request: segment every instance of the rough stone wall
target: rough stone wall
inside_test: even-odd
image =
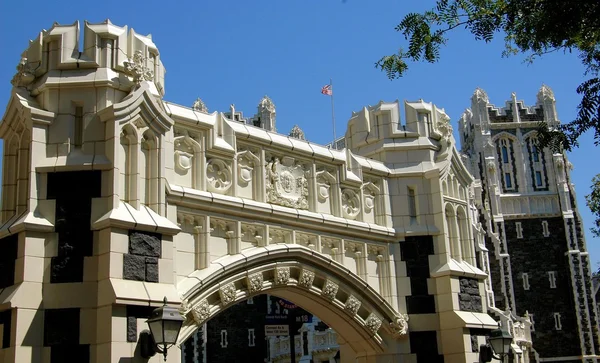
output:
[[[50,281],[54,283],[83,282],[83,271],[84,257],[93,255],[93,233],[90,226],[92,198],[101,197],[101,171],[78,171],[76,172],[60,172],[48,174],[47,199],[56,199],[55,231],[58,235],[58,247],[57,256],[51,258],[51,274]],[[86,186],[76,188],[72,186]]]
[[[44,346],[50,347],[50,363],[75,362],[89,362],[90,358],[90,345],[79,345],[80,331],[80,308],[70,308],[68,309],[46,309],[44,312]]]
[[[517,315],[523,316],[527,310],[533,317],[535,331],[532,332],[533,345],[541,357],[577,356],[581,353],[577,322],[574,308],[572,288],[569,266],[565,253],[567,249],[564,224],[562,217],[542,218],[512,220],[505,222],[506,237],[511,255],[513,278]],[[555,327],[554,313],[560,313],[562,329],[558,331]],[[550,237],[543,237],[542,220],[548,221]],[[550,288],[549,271],[555,271],[556,281],[556,288]],[[523,239],[517,239],[516,227],[516,222],[522,223]],[[528,273],[530,289],[524,290],[522,273]]]
[[[129,253],[123,256],[123,278],[129,280],[152,282],[159,282],[158,267],[158,260],[161,255],[161,243],[162,235],[154,233],[135,231],[130,231],[129,236]]]
[[[406,297],[407,310],[408,314],[416,314],[435,313],[435,303],[434,296],[428,293],[427,280],[430,276],[430,269],[428,256],[433,254],[433,240],[431,236],[417,236],[413,237],[406,237],[405,241],[400,243],[401,253],[401,259],[406,262],[407,275],[410,279],[411,287],[411,296]]]
[[[482,303],[478,282],[478,280],[473,278],[459,278],[460,289],[459,298],[459,304],[460,310],[464,311],[477,312],[483,312]]]

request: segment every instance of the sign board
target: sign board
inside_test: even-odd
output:
[[[265,325],[265,336],[289,336],[289,325]]]

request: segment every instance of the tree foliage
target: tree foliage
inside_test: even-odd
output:
[[[592,184],[592,191],[586,198],[587,205],[590,209],[596,216],[600,215],[600,173],[592,179],[593,186]],[[594,225],[591,229],[592,233],[597,237],[600,237],[600,218],[596,218]]]
[[[549,147],[556,151],[571,150],[578,145],[578,138],[587,131],[594,130],[594,145],[600,145],[600,0],[437,0],[434,8],[425,12],[407,14],[396,28],[408,42],[406,49],[400,49],[398,53],[382,57],[376,64],[391,80],[401,77],[408,71],[408,62],[414,61],[437,62],[440,58],[440,48],[445,45],[451,32],[456,29],[466,29],[478,40],[489,42],[498,36],[503,36],[505,45],[502,56],[525,55],[525,62],[532,62],[537,58],[552,52],[576,53],[584,66],[587,79],[576,90],[582,97],[575,119],[554,129],[548,129],[545,125],[538,127],[540,147]],[[595,226],[591,232],[600,237],[600,174],[593,179],[592,193],[586,197],[587,204],[596,216]]]

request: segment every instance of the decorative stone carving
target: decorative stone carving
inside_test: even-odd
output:
[[[406,335],[408,330],[408,322],[409,318],[408,315],[404,314],[400,314],[400,315],[395,316],[394,320],[390,323],[390,328],[394,336],[398,337],[404,335]]]
[[[365,212],[370,213],[375,207],[375,203],[376,197],[380,190],[374,183],[368,182],[363,185],[364,207]]]
[[[446,115],[443,114],[439,116],[437,123],[437,128],[441,135],[445,140],[449,140],[452,135],[453,129],[450,123],[450,118]]]
[[[232,181],[232,174],[231,167],[225,162],[219,159],[210,159],[207,164],[207,175],[208,187],[209,191],[219,193],[225,193],[231,187]]]
[[[320,202],[324,202],[329,198],[330,194],[330,189],[332,184],[335,183],[335,178],[329,171],[325,170],[317,171],[316,175],[317,193],[317,197]]]
[[[275,281],[277,285],[286,285],[289,283],[290,275],[290,268],[288,267],[278,267],[277,266],[276,271]]]
[[[223,305],[228,305],[235,301],[236,295],[236,289],[234,283],[230,283],[221,287],[219,291],[220,298]]]
[[[305,171],[302,165],[294,162],[293,158],[284,158],[282,163],[278,157],[274,157],[266,166],[266,183],[267,201],[271,203],[293,208],[304,209],[308,209],[308,182],[305,176]]]
[[[300,275],[299,284],[299,285],[305,288],[310,288],[312,285],[315,277],[315,273],[309,270],[303,269],[302,270]]]
[[[238,176],[240,180],[243,184],[249,183],[253,178],[253,173],[254,167],[259,161],[258,157],[248,150],[244,150],[238,154]]]
[[[264,279],[262,273],[256,273],[247,277],[248,289],[250,293],[254,293],[259,292],[263,287],[263,283]]]
[[[351,219],[355,219],[358,215],[360,211],[360,199],[357,193],[352,190],[348,189],[344,189],[342,192],[342,211],[345,218]]]
[[[490,102],[489,101],[489,99],[487,93],[482,89],[478,87],[478,88],[474,91],[473,98],[475,101],[482,101],[486,103]]]
[[[203,112],[204,113],[208,113],[208,109],[204,102],[199,98],[197,98],[194,102],[192,106],[192,109],[195,111]]]
[[[354,295],[350,295],[348,299],[345,304],[345,310],[351,314],[352,316],[356,315],[361,305],[361,303]]]
[[[204,299],[197,304],[193,306],[191,310],[193,317],[196,322],[196,323],[200,324],[207,320],[209,318],[210,314],[210,307],[206,299]]]
[[[555,97],[553,92],[551,88],[544,84],[540,89],[538,92],[538,101],[542,101],[546,100],[555,101]]]
[[[175,167],[176,167],[178,171],[186,173],[192,166],[192,162],[193,154],[178,150],[175,150],[174,154],[175,156]]]
[[[365,326],[374,334],[376,334],[381,326],[382,322],[380,318],[379,318],[373,313],[371,313],[368,317],[365,322]]]
[[[16,68],[18,72],[12,77],[11,84],[15,87],[25,87],[31,83],[35,78],[34,69],[26,57],[22,57]]]
[[[494,162],[492,161],[488,161],[487,163],[487,167],[488,171],[490,174],[494,174],[496,171],[496,166]]]
[[[154,77],[153,71],[149,70],[144,63],[145,60],[142,51],[139,50],[134,53],[133,60],[128,62],[124,62],[126,72],[130,74],[133,78],[133,82],[138,86],[140,85],[142,81],[152,81]]]
[[[330,300],[334,300],[336,296],[337,292],[339,288],[339,285],[330,280],[326,280],[325,284],[323,288],[322,293],[324,296]]]
[[[556,158],[555,161],[556,167],[560,170],[562,170],[564,166],[564,161],[563,159],[559,157],[560,158]]]
[[[294,125],[289,134],[289,136],[297,139],[304,140],[305,140],[305,135],[301,128],[297,125]]]

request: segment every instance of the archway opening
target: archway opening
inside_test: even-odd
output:
[[[327,324],[323,319],[293,302],[273,294],[260,294],[234,304],[200,326],[181,346],[181,363],[233,362],[267,362],[278,363],[291,362],[292,353],[296,362],[341,362],[342,354],[338,340],[338,333]]]

